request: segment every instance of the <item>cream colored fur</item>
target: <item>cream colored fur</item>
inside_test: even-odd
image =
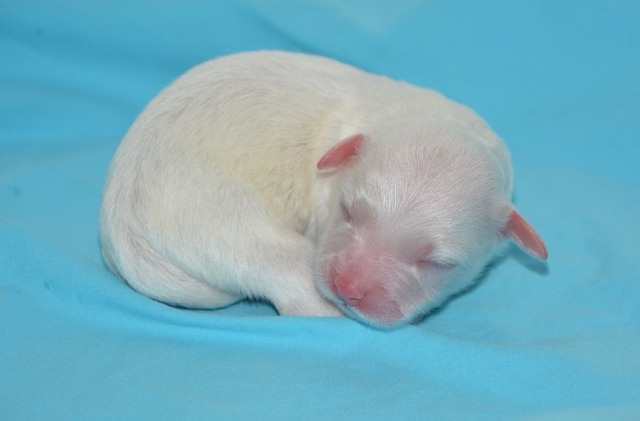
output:
[[[406,322],[440,302],[448,294],[467,284],[487,262],[500,242],[496,232],[505,221],[510,203],[512,179],[509,155],[502,143],[474,112],[434,92],[364,72],[328,59],[307,55],[268,51],[233,55],[203,63],[183,75],[155,98],[132,126],[116,153],[110,170],[102,210],[101,239],[105,261],[135,289],[157,300],[188,307],[217,308],[247,297],[269,299],[282,314],[321,316],[341,314],[319,292],[333,298],[321,279],[323,257],[340,253],[331,249],[330,233],[340,231],[336,213],[338,201],[361,193],[381,212],[403,209],[406,225],[419,225],[439,240],[438,253],[466,260],[459,274],[433,284],[429,303],[412,304]],[[368,141],[360,161],[355,166],[335,174],[318,174],[315,163],[339,140],[355,133],[364,133]],[[411,217],[400,201],[421,194],[428,199],[415,201],[423,208],[423,214]],[[397,203],[389,205],[389,188],[396,192]],[[422,190],[416,180],[429,181],[434,182]],[[420,164],[415,156],[423,156],[431,165]],[[432,208],[437,198],[442,208]]]

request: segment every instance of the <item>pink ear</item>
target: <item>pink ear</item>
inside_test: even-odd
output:
[[[343,140],[333,147],[327,152],[324,155],[317,163],[317,169],[324,170],[335,169],[344,165],[353,157],[357,155],[364,141],[364,136],[361,134],[356,134]]]
[[[516,210],[512,210],[507,223],[503,230],[503,234],[509,237],[521,248],[525,251],[541,260],[546,260],[548,257],[548,253],[545,245],[543,241],[535,231]]]

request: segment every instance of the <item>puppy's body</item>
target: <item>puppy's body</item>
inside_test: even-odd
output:
[[[243,53],[207,62],[189,71],[154,99],[128,132],[113,161],[104,198],[102,224],[103,255],[109,266],[139,291],[158,300],[187,307],[217,308],[247,297],[268,298],[282,314],[333,316],[340,313],[318,291],[348,314],[375,325],[392,326],[410,321],[471,281],[501,243],[499,232],[509,221],[512,180],[510,158],[503,144],[474,112],[433,92],[370,74],[325,58],[280,52]],[[421,247],[436,263],[456,259],[455,270],[438,275],[429,267],[428,283],[423,269],[398,262]],[[365,203],[370,217],[359,226],[340,213],[346,204]],[[346,141],[347,154],[330,152],[339,141],[355,134],[359,143]],[[347,284],[357,290],[361,309],[338,288]]]

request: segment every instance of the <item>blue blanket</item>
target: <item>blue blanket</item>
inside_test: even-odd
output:
[[[51,0],[47,2],[23,1],[0,6],[0,420],[79,420],[328,419],[367,420],[398,419],[575,419],[579,420],[640,419],[640,142],[640,9],[637,2],[571,1],[522,2],[401,0],[374,5],[372,1],[164,1],[123,0],[104,2]],[[97,239],[99,207],[108,164],[122,136],[147,102],[166,84],[197,62],[231,52],[268,48],[318,53],[416,84],[432,87],[476,109],[510,145],[516,170],[517,205],[546,240],[551,256],[548,268],[537,266],[515,253],[500,262],[477,288],[458,298],[424,322],[393,332],[376,331],[347,319],[278,318],[268,305],[244,303],[220,311],[194,311],[172,308],[137,294],[102,266]]]

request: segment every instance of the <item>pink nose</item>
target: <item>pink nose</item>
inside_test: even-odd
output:
[[[366,294],[366,292],[354,282],[354,278],[351,277],[347,274],[342,274],[335,278],[334,278],[333,282],[335,290],[334,292],[341,298],[346,301],[347,304],[354,305],[358,304],[362,300]]]

